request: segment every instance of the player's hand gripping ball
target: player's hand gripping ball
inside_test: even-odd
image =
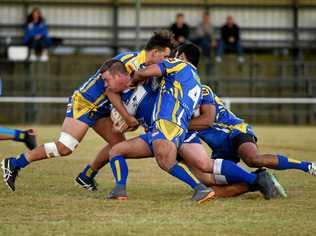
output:
[[[118,111],[114,108],[113,108],[111,112],[111,119],[113,123],[113,127],[114,131],[123,133],[124,132],[127,130],[128,126],[123,118]]]

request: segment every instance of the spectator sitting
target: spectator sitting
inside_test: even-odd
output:
[[[203,55],[207,58],[206,68],[207,75],[210,69],[211,55],[212,38],[213,32],[213,27],[209,19],[209,15],[208,11],[205,11],[202,16],[202,22],[200,22],[197,26],[196,30],[195,37],[192,41],[199,46],[202,50]]]
[[[243,63],[244,62],[243,51],[240,41],[240,32],[239,27],[238,25],[234,23],[234,20],[232,16],[228,16],[227,19],[226,24],[221,27],[219,44],[217,50],[216,58],[216,62],[221,62],[222,60],[222,56],[226,47],[229,48],[236,50],[238,54],[238,59],[239,63]]]
[[[24,44],[27,45],[30,49],[30,55],[29,60],[33,61],[37,60],[37,57],[40,57],[40,61],[47,61],[48,59],[48,49],[51,44],[51,40],[48,35],[48,29],[44,19],[42,16],[39,8],[34,8],[29,16],[28,16],[25,29]]]
[[[189,27],[185,22],[184,16],[182,13],[178,13],[176,16],[176,22],[173,24],[172,25],[169,30],[175,35],[175,40],[180,43],[183,43],[188,39],[190,31]]]

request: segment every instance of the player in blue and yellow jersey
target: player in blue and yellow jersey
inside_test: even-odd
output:
[[[0,140],[13,140],[19,142],[23,142],[28,148],[32,150],[33,149],[36,147],[36,137],[35,132],[33,129],[25,130],[25,131],[17,129],[12,129],[4,127],[0,127]]]
[[[154,63],[158,63],[167,57],[169,57],[170,53],[174,46],[175,40],[174,42],[173,34],[167,31],[160,31],[154,33],[147,43],[144,49],[138,52],[128,52],[122,53],[114,57],[115,60],[119,60],[124,64],[126,69],[129,74],[132,74],[136,71]],[[92,181],[98,170],[102,168],[109,160],[108,151],[111,145],[107,145],[99,154],[91,164],[87,165],[81,173],[76,177],[75,181],[80,186],[85,188],[89,190],[96,190],[96,186],[94,181]],[[121,109],[117,108],[129,128],[133,127],[137,127],[138,123],[125,109]],[[159,86],[157,81],[154,78],[150,85],[156,88]],[[131,90],[124,91],[125,97],[129,94],[133,93],[133,89],[129,89]],[[111,97],[115,96],[115,94],[113,92],[107,96]],[[116,96],[116,100],[119,96],[119,102],[120,100],[120,96],[116,94]],[[111,100],[115,103],[115,100]],[[116,107],[118,106],[114,104]]]
[[[295,169],[304,171],[313,175],[316,176],[316,164],[308,161],[300,161],[289,158],[283,155],[265,154],[260,154],[257,145],[257,138],[254,133],[252,127],[236,116],[229,110],[225,106],[224,102],[219,97],[215,95],[209,87],[204,86],[204,90],[202,104],[214,110],[215,107],[215,118],[212,124],[205,123],[205,129],[203,129],[198,132],[198,136],[213,149],[212,158],[220,158],[234,161],[235,162],[239,162],[241,158],[249,167],[264,167],[272,169],[281,170]],[[202,116],[206,114],[201,114]]]
[[[112,122],[109,116],[111,107],[107,95],[107,91],[119,92],[126,89],[130,78],[123,63],[117,60],[109,60],[102,65],[95,75],[77,89],[73,94],[67,107],[66,117],[62,126],[60,137],[57,141],[52,142],[39,146],[33,150],[23,153],[17,158],[13,157],[2,160],[2,167],[4,175],[4,180],[11,190],[15,192],[15,182],[17,175],[21,168],[24,168],[32,162],[50,158],[69,155],[73,152],[83,138],[90,126],[102,137],[111,144],[124,140],[123,135],[112,132]]]

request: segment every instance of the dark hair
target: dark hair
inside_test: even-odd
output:
[[[109,71],[110,74],[114,75],[119,74],[123,74],[127,75],[128,73],[125,66],[121,61],[115,59],[111,59],[106,61],[105,61],[100,68],[99,71],[101,73],[106,72],[104,71]]]
[[[31,12],[27,17],[26,23],[28,24],[32,22],[33,22],[33,13],[36,11],[38,11],[40,16],[39,15],[39,19],[38,23],[41,23],[45,21],[43,17],[39,8],[38,7],[34,7],[36,8],[33,8]]]
[[[186,43],[181,45],[177,48],[177,52],[179,56],[180,55],[183,53],[184,53],[188,61],[192,64],[197,67],[199,63],[200,57],[200,50],[195,44],[191,43]]]
[[[148,51],[153,49],[157,49],[162,50],[166,48],[170,48],[172,50],[175,48],[176,44],[173,33],[169,32],[171,31],[164,30],[162,30],[158,32],[154,32],[153,36],[150,38],[145,47],[145,50]]]
[[[180,17],[184,17],[184,14],[182,13],[177,13],[176,18]]]

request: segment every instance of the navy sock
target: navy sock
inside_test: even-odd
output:
[[[22,154],[18,157],[20,158],[14,159],[16,158],[12,159],[12,163],[14,167],[21,168],[25,168],[29,163],[24,154]]]
[[[278,160],[278,164],[276,168],[276,169],[280,170],[295,169],[301,170],[307,172],[308,172],[309,168],[310,167],[308,166],[312,164],[310,162],[300,161],[288,158],[285,156],[281,155],[277,155]]]
[[[222,160],[221,169],[221,174],[225,176],[228,183],[238,183],[243,182],[248,184],[249,185],[253,185],[255,182],[257,177],[255,174],[248,172],[240,167],[238,165],[231,161],[226,160]]]
[[[112,171],[116,181],[116,184],[119,185],[125,186],[127,181],[128,173],[128,167],[126,161],[124,157],[120,155],[117,155],[110,160],[110,165],[112,169]]]
[[[191,188],[195,189],[198,184],[200,184],[200,181],[194,176],[186,165],[182,163],[176,163],[174,166],[169,169],[169,173],[180,180],[191,186]]]
[[[92,166],[88,164],[85,168],[80,174],[80,176],[84,178],[88,178],[93,179],[97,174],[99,172],[94,170],[90,167]]]

